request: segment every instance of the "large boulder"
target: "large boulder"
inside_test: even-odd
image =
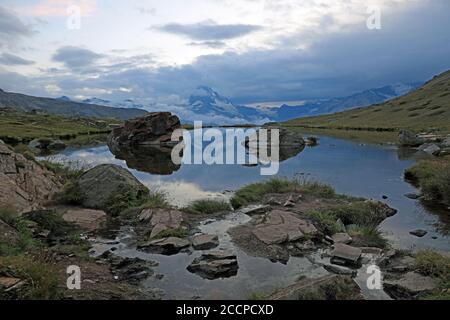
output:
[[[425,141],[425,139],[410,131],[406,130],[401,130],[399,134],[399,144],[402,146],[412,147],[416,147],[422,145]]]
[[[57,192],[58,192],[61,186],[55,174],[46,169],[38,163],[10,150],[6,144],[0,140],[0,207],[6,207],[11,209],[16,212],[21,213],[39,208]]]
[[[256,139],[258,146],[258,151],[263,148],[267,148],[267,155],[271,154],[270,151],[272,147],[277,147],[279,150],[279,161],[284,161],[291,158],[296,156],[304,150],[306,144],[301,134],[292,130],[276,127],[269,127],[271,126],[262,128],[267,130],[267,141],[260,140],[261,137],[259,132],[255,135],[249,137],[249,139],[246,139],[245,144],[246,148],[250,148],[250,139]],[[279,130],[279,143],[277,144],[271,141],[272,134],[272,130]],[[264,159],[259,151],[257,155],[260,161],[266,161],[269,159]]]
[[[154,112],[142,117],[126,121],[124,126],[114,129],[109,138],[108,144],[111,146],[126,146],[149,145],[157,146],[166,145],[173,145],[171,138],[172,132],[181,126],[179,118],[169,112]]]
[[[117,165],[108,164],[104,164],[95,167],[86,172],[79,178],[77,183],[79,190],[84,194],[82,205],[88,208],[99,209],[103,209],[107,210],[109,208],[111,199],[116,196],[121,196],[136,199],[141,199],[145,197],[149,194],[149,189],[141,183],[127,170]]]

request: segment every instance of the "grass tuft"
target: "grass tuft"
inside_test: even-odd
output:
[[[193,202],[187,207],[182,210],[186,212],[193,214],[212,214],[220,212],[229,211],[230,209],[230,204],[225,201],[221,200],[216,200],[206,199],[204,200],[198,200]]]
[[[423,160],[405,171],[405,178],[418,186],[421,190],[423,194],[427,199],[441,202],[447,205],[450,205],[450,162],[443,160]]]

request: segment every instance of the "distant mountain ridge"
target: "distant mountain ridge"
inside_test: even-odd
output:
[[[358,108],[332,114],[291,120],[285,123],[289,125],[328,128],[359,128],[388,129],[397,130],[401,128],[418,131],[433,128],[437,128],[441,130],[450,132],[450,71],[446,71],[427,82],[418,88],[406,94],[382,103],[377,103],[369,107]]]
[[[331,99],[320,101],[313,101],[307,102],[301,106],[296,106],[282,105],[276,112],[275,121],[285,121],[296,118],[330,114],[360,107],[366,107],[374,104],[381,103],[408,93],[421,85],[421,83],[413,83],[411,84],[402,84],[390,85],[375,89],[371,89],[345,97]]]
[[[16,93],[6,92],[0,89],[0,107],[11,108],[27,112],[38,111],[69,117],[86,117],[109,118],[114,118],[122,120],[125,120],[145,115],[147,111],[134,108],[116,108],[100,105],[95,105],[77,102],[70,100],[70,98],[64,96],[58,99],[37,97]]]

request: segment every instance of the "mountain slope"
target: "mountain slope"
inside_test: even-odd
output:
[[[407,128],[417,130],[424,130],[432,127],[446,130],[450,130],[450,70],[440,75],[435,77],[421,87],[401,97],[379,104],[364,108],[360,108],[324,116],[296,119],[285,122],[286,125],[303,126],[323,127],[330,128],[361,128],[374,129],[379,128],[390,129]]]
[[[28,112],[35,110],[68,117],[85,117],[108,118],[114,118],[124,120],[144,115],[146,111],[138,109],[124,108],[114,108],[105,106],[88,104],[70,101],[67,97],[62,97],[58,99],[36,97],[15,93],[4,92],[4,91],[0,89],[0,107],[9,108],[13,108],[17,110]]]

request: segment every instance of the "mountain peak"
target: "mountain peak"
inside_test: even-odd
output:
[[[57,100],[66,101],[70,101],[72,100],[68,97],[66,96],[62,96],[58,98],[57,99]]]

